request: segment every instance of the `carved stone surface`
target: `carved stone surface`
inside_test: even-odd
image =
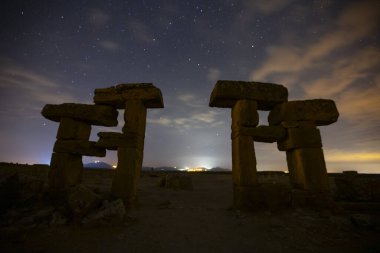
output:
[[[59,122],[63,118],[70,118],[85,122],[92,125],[107,126],[118,126],[117,118],[118,114],[117,110],[109,106],[99,105],[80,104],[70,103],[65,103],[57,105],[49,104],[45,105],[42,111],[42,115],[46,118],[53,121]]]
[[[257,101],[258,106],[258,110],[270,110],[276,105],[280,103],[284,102],[288,100],[288,91],[284,86],[276,84],[269,83],[253,82],[233,81],[219,80],[216,84],[214,88],[210,97],[210,101],[209,106],[213,107],[232,108],[237,100],[252,100]]]
[[[288,166],[291,184],[296,188],[299,189],[324,192],[327,192],[329,188],[327,172],[323,152],[321,148],[303,148],[301,149],[295,149],[286,152]]]
[[[281,151],[286,151],[297,148],[321,148],[322,146],[322,142],[320,132],[320,130],[315,127],[299,127],[297,128],[288,128],[286,132],[287,132],[287,137],[283,140],[278,142],[278,149]]]
[[[323,99],[312,99],[314,100],[291,101],[278,105],[270,112],[268,117],[268,121],[270,125],[278,125],[284,121],[310,121],[314,123],[319,126],[328,125],[336,122],[339,116],[339,113],[333,100]]]
[[[82,155],[89,156],[104,157],[106,154],[106,150],[95,145],[96,143],[91,141],[79,140],[57,140],[54,146],[53,151],[57,153],[65,153]]]
[[[88,140],[90,136],[91,130],[91,125],[87,123],[69,118],[61,118],[56,138],[62,140]]]
[[[263,126],[253,127],[240,127],[236,132],[232,132],[234,136],[240,135],[247,136],[251,136],[253,139],[253,141],[268,143],[272,143],[278,141],[284,140],[286,136],[286,129],[280,126],[265,126],[261,125]]]
[[[120,147],[123,146],[127,146],[128,144],[127,138],[125,134],[116,132],[100,132],[97,134],[99,138],[95,145],[98,147],[104,148],[110,150],[117,150],[119,146]]]
[[[121,84],[111,87],[107,88],[95,89],[94,104],[110,105],[118,109],[125,109],[125,100],[142,100],[146,108],[162,108],[164,107],[162,95],[161,91],[153,85],[149,83],[132,83],[128,84]]]
[[[82,156],[73,154],[63,153],[53,153],[51,160],[49,174],[49,184],[51,188],[58,189],[64,189],[68,187],[74,186],[81,183],[82,180],[83,170]]]

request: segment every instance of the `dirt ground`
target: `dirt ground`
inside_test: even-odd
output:
[[[18,234],[0,236],[0,252],[89,252],[93,253],[100,252],[205,252],[303,252],[371,252],[376,253],[380,252],[380,232],[378,228],[362,226],[353,224],[350,218],[353,213],[333,213],[328,210],[318,211],[299,209],[276,211],[265,210],[254,212],[243,212],[232,208],[232,195],[231,174],[190,174],[194,190],[171,189],[158,187],[159,178],[147,174],[141,178],[139,186],[139,206],[129,212],[126,221],[115,226],[106,226],[86,227],[75,225],[68,225],[52,228],[38,228]],[[108,191],[111,183],[110,178],[95,176],[86,182],[90,187],[95,187],[104,192]]]

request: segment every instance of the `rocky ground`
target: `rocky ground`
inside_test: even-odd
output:
[[[176,174],[171,175],[146,173],[142,176],[139,186],[139,204],[135,209],[125,212],[122,201],[108,198],[111,181],[110,173],[95,173],[86,177],[83,185],[71,189],[64,200],[57,198],[53,199],[46,190],[45,177],[37,177],[20,173],[8,173],[0,181],[1,212],[0,235],[0,252],[163,252],[375,252],[380,252],[380,238],[379,209],[377,204],[339,202],[336,208],[316,210],[315,208],[278,208],[268,207],[252,212],[236,210],[232,208],[231,174]],[[260,177],[263,184],[284,184],[284,178]]]

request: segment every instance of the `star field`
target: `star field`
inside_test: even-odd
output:
[[[89,1],[1,1],[0,6],[0,119],[0,161],[27,163],[49,163],[58,124],[44,119],[39,113],[46,103],[56,104],[65,102],[92,103],[94,89],[112,86],[120,83],[151,82],[163,92],[165,109],[149,110],[145,143],[144,166],[204,166],[208,168],[217,166],[231,168],[230,131],[230,111],[208,107],[209,95],[217,79],[269,82],[282,84],[288,88],[290,99],[326,98],[336,100],[340,116],[336,124],[321,128],[328,171],[355,170],[380,173],[380,120],[378,112],[380,107],[380,50],[379,43],[380,5],[378,1],[289,0],[237,1]],[[259,170],[286,170],[285,155],[272,144],[255,143]],[[93,127],[91,139],[97,140],[96,133],[100,131],[120,131],[124,119],[119,116],[119,126],[115,128]],[[108,152],[104,159],[85,157],[84,162],[100,160],[116,164],[116,152]],[[267,112],[260,112],[260,124],[267,124]]]

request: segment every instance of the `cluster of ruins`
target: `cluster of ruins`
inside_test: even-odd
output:
[[[317,126],[328,125],[337,121],[339,114],[333,100],[320,99],[297,101],[288,101],[288,90],[282,85],[268,83],[233,81],[218,81],[211,94],[209,106],[214,107],[231,108],[232,169],[234,198],[234,205],[238,208],[255,206],[259,198],[259,186],[257,174],[254,142],[277,143],[278,150],[286,152],[286,156],[291,185],[295,189],[317,193],[327,193],[329,189],[327,173],[322,147],[321,135]],[[123,199],[127,205],[132,205],[136,197],[137,185],[142,166],[146,123],[147,108],[163,108],[163,101],[161,91],[151,84],[122,84],[107,88],[95,89],[94,104],[74,104],[46,105],[41,112],[46,118],[60,123],[53,151],[49,176],[50,187],[59,190],[81,183],[83,170],[82,156],[106,156],[106,150],[117,150],[118,163],[111,190],[113,195]],[[124,110],[124,125],[121,132],[98,132],[98,142],[89,141],[91,125],[104,126],[117,126],[118,109]],[[259,126],[259,110],[269,111],[268,126]]]
[[[286,151],[286,155],[291,184],[293,188],[315,193],[328,193],[328,177],[323,152],[320,132],[317,126],[328,125],[337,121],[339,114],[333,100],[319,99],[296,101],[288,101],[288,91],[284,86],[276,84],[253,82],[229,81],[218,81],[212,92],[209,105],[213,107],[231,108],[232,125],[231,123],[233,185],[234,189],[234,203],[236,207],[250,207],[255,205],[260,197],[258,193],[258,185],[254,141],[270,143],[277,142],[277,146],[280,151]],[[258,126],[259,120],[258,110],[269,111],[268,126]]]
[[[99,89],[95,89],[94,105],[82,104],[73,104],[67,103],[56,105],[45,105],[41,114],[46,118],[60,123],[58,128],[57,139],[55,143],[51,160],[51,168],[49,174],[49,184],[52,189],[60,190],[81,183],[83,170],[82,156],[93,156],[104,157],[107,150],[117,150],[118,162],[116,173],[113,179],[111,192],[116,197],[122,198],[127,205],[132,205],[136,197],[136,189],[142,166],[146,123],[147,108],[163,108],[163,101],[161,91],[151,84],[141,83],[137,84],[122,84],[112,87]],[[122,129],[122,133],[112,132],[98,132],[99,141],[95,142],[89,141],[91,125],[104,126],[117,126],[118,109],[123,109],[125,123]]]

